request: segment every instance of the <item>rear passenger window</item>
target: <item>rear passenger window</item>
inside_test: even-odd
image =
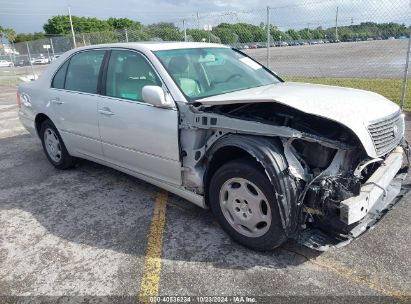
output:
[[[136,101],[142,102],[142,90],[145,85],[155,85],[160,86],[162,85],[154,70],[144,56],[136,52],[121,50],[112,50],[108,66],[106,88],[106,95],[109,96]]]
[[[65,89],[75,91],[97,94],[97,89],[99,73],[101,65],[105,52],[104,50],[94,50],[92,51],[88,51],[82,52],[73,56],[70,60],[67,72],[65,83]]]
[[[64,89],[65,78],[69,60],[63,64],[55,75],[53,80],[52,83],[52,88],[63,89]]]

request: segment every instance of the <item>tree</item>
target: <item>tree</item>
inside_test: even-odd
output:
[[[128,30],[128,39],[130,42],[137,41],[145,41],[150,40],[150,37],[148,33],[140,29],[133,29],[133,28]]]
[[[204,39],[208,41],[209,33],[207,31],[199,29],[187,29],[186,32],[189,39],[190,37],[189,41],[201,42]]]
[[[234,44],[238,42],[240,42],[239,39],[238,35],[228,28],[223,26],[220,27],[221,23],[220,25],[214,28],[213,27],[212,33],[220,39],[221,43],[226,44]]]
[[[0,43],[1,49],[0,51],[4,51],[4,46],[3,42],[4,32],[5,29],[4,28],[0,26]]]
[[[17,34],[15,41],[15,43],[29,41],[41,39],[45,38],[44,33],[40,32],[37,32],[33,33],[27,33],[29,34],[21,33]]]
[[[6,38],[9,42],[9,43],[13,44],[16,39],[16,33],[13,29],[9,28],[8,28],[4,30]]]
[[[283,32],[276,27],[274,26],[272,26],[270,30],[270,33],[272,37],[273,41],[278,41],[283,40],[281,41],[290,40],[290,37],[287,33]]]
[[[311,37],[314,39],[321,39],[323,38],[323,34],[321,30],[319,28],[311,30]]]
[[[142,24],[139,22],[134,21],[127,18],[112,18],[112,17],[108,19],[107,22],[111,28],[119,30],[120,29],[126,29],[141,30],[142,28]]]
[[[176,26],[172,23],[160,22],[161,23],[156,23],[148,25],[145,29],[146,33],[147,33],[153,38],[159,38],[163,40],[164,41],[179,41],[183,40],[183,36],[182,34]]]
[[[301,39],[305,40],[309,40],[313,38],[312,37],[309,29],[307,28],[305,28],[300,30],[299,29],[298,33],[301,38]]]
[[[301,38],[298,32],[293,29],[290,29],[285,32],[292,40],[297,40],[301,39]]]
[[[95,18],[91,18],[72,16],[73,27],[75,32],[81,33],[88,32],[96,32],[107,31],[111,29],[107,21]],[[46,24],[44,24],[43,28],[46,34],[53,35],[68,35],[71,31],[69,16],[65,15],[66,16],[55,16],[49,19]]]

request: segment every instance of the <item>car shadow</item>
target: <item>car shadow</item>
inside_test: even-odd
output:
[[[23,135],[0,140],[0,211],[20,210],[29,214],[30,220],[23,223],[17,220],[6,229],[19,233],[30,232],[30,225],[40,224],[49,234],[67,241],[128,254],[144,256],[152,218],[155,198],[160,189],[138,179],[92,162],[82,160],[76,168],[64,171],[58,170],[51,166],[44,155],[39,141],[27,135]],[[210,263],[217,267],[228,269],[246,269],[255,267],[282,268],[303,264],[309,259],[317,257],[320,253],[301,246],[293,241],[289,241],[276,250],[268,252],[259,252],[248,249],[232,241],[221,229],[209,210],[204,210],[170,193],[167,200],[166,221],[163,237],[162,259]],[[44,235],[36,236],[40,240]]]

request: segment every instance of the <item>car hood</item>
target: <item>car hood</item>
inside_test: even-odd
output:
[[[329,119],[344,125],[352,130],[358,137],[363,144],[365,149],[369,156],[373,157],[377,157],[373,143],[368,131],[367,126],[374,121],[382,119],[399,111],[399,106],[379,94],[367,91],[355,89],[321,85],[287,82],[275,84],[210,97],[196,100],[204,105],[214,105],[257,102],[277,102],[291,107],[306,113]]]

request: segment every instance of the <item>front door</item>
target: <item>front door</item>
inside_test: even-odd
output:
[[[178,131],[178,113],[176,109],[157,108],[142,101],[142,90],[145,85],[163,85],[153,68],[144,56],[137,52],[126,50],[112,50],[107,67],[106,86],[106,97],[101,99],[98,106],[98,117],[103,150],[106,160],[116,165],[156,179],[177,185],[181,185],[181,164],[179,158]]]

